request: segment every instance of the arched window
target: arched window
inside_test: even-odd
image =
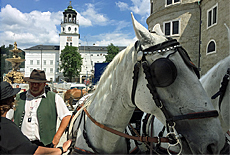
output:
[[[216,52],[216,44],[214,40],[212,40],[208,43],[207,50],[207,54],[211,53]]]

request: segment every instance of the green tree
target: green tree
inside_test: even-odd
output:
[[[115,56],[119,53],[119,49],[116,45],[115,47],[111,42],[111,44],[107,46],[107,52],[108,50],[106,57],[105,55],[106,61],[104,62],[108,62],[108,63],[112,61]]]
[[[65,46],[65,47],[61,52],[61,57],[60,55],[61,61],[60,69],[63,69],[63,74],[64,76],[69,78],[69,80],[72,80],[73,77],[79,77],[81,69],[82,61],[82,59],[77,47],[69,46]]]

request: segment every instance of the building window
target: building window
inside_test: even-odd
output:
[[[68,46],[68,42],[66,42],[66,46]]]
[[[164,31],[166,36],[172,36],[179,35],[180,31],[180,21],[179,20],[176,20],[172,21],[164,22]]]
[[[70,42],[70,46],[72,46],[72,42]]]
[[[43,64],[46,65],[46,60],[43,60]]]
[[[46,73],[46,68],[44,68],[43,69]]]
[[[33,60],[30,60],[30,65],[33,65]]]
[[[207,54],[214,53],[216,52],[216,44],[214,40],[212,40],[208,43],[207,48]]]
[[[30,72],[34,71],[33,70],[33,68],[30,68]]]
[[[37,65],[40,65],[40,60],[37,60]]]
[[[211,27],[212,26],[217,24],[217,10],[218,12],[217,7],[218,6],[216,3],[216,5],[212,7],[212,8],[207,11],[207,28]]]
[[[50,60],[50,65],[53,65],[53,60]]]
[[[50,68],[50,73],[53,73],[53,68]]]
[[[165,0],[166,6],[171,5],[173,5],[181,2],[181,0]]]

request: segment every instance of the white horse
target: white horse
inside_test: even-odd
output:
[[[228,68],[230,68],[230,56],[229,56],[219,62],[209,70],[206,74],[201,77],[200,81],[210,98],[219,91],[220,85],[221,83],[223,78],[227,73]],[[217,99],[212,99],[212,103],[214,107],[218,112],[219,110],[219,116],[218,116],[220,120],[222,129],[225,134],[230,128],[230,111],[229,113],[230,105],[230,81],[228,84],[220,106],[219,105],[219,97],[215,98]],[[154,119],[153,128],[151,130],[150,121],[148,122],[147,129],[149,131],[145,131],[148,133],[152,130],[153,135],[151,136],[158,136],[158,135],[163,128],[164,127],[163,123],[156,118]],[[179,152],[180,148],[178,147],[171,147],[171,150],[175,152]],[[160,148],[165,148],[165,150],[166,150],[168,146],[167,145],[162,143]],[[167,136],[167,133],[164,129],[164,133],[163,136]]]
[[[227,72],[230,67],[230,55],[224,59],[219,62],[210,69],[206,74],[201,77],[200,81],[207,93],[210,98],[219,91],[220,86],[223,81],[224,76],[227,76],[224,78],[228,78],[228,82],[229,80],[229,76]],[[221,102],[220,106],[219,103],[220,95],[216,98],[211,100],[214,107],[218,112],[219,110],[219,117],[221,124],[222,129],[224,133],[227,133],[230,127],[230,111],[229,113],[230,105],[230,83],[229,81],[228,83],[225,92],[221,101]],[[151,128],[150,123],[150,121],[148,122],[147,127],[147,131],[144,132],[150,133],[152,130],[153,136],[158,136],[158,135],[163,128],[164,127],[163,123],[156,118],[155,117],[153,125],[153,128]],[[177,146],[173,147],[171,147],[171,151],[177,152],[181,149]],[[167,145],[162,143],[160,148],[164,148],[166,150],[168,146]],[[229,28],[225,25],[227,27],[228,31],[229,41],[229,46],[230,44],[230,33]],[[164,133],[163,136],[167,136],[167,133],[164,129]],[[226,134],[227,138],[229,136]]]
[[[69,132],[75,136],[73,153],[87,152],[102,153],[126,154],[128,152],[125,138],[98,127],[103,125],[119,132],[123,133],[130,120],[136,106],[144,112],[153,114],[166,125],[166,119],[168,127],[173,133],[174,138],[184,146],[188,146],[186,150],[183,150],[183,153],[192,153],[199,154],[218,153],[224,144],[224,139],[223,132],[220,126],[220,120],[214,117],[192,120],[185,119],[174,122],[175,116],[185,116],[190,113],[206,112],[214,109],[209,98],[192,69],[187,66],[181,55],[177,50],[178,46],[168,47],[167,44],[171,45],[167,38],[160,34],[159,25],[155,26],[155,33],[151,33],[134,19],[133,15],[132,18],[135,33],[139,41],[136,47],[132,44],[118,54],[109,65],[101,77],[97,88],[91,97],[86,101],[84,106],[76,113],[73,120],[70,124]],[[132,78],[133,74],[134,66],[137,61],[141,62],[139,72],[135,78],[137,83],[133,82]],[[174,135],[174,127],[178,133],[183,135],[185,140],[181,142],[177,135]],[[155,100],[159,101],[157,105],[153,102],[153,95]],[[155,80],[159,79],[153,85],[151,80]],[[178,71],[175,76],[174,71]],[[161,78],[163,73],[165,77]],[[142,139],[147,141],[149,139]],[[164,47],[165,49],[159,50]],[[135,104],[132,103],[132,99]]]
[[[227,73],[228,68],[230,68],[230,56],[229,56],[222,60],[213,67],[203,76],[202,76],[200,80],[204,88],[209,96],[212,96],[218,92],[223,78]],[[225,134],[230,128],[230,110],[229,112],[230,106],[230,81],[227,86],[226,91],[221,102],[221,103],[219,108],[219,97],[212,99],[212,103],[215,109],[217,109],[219,112],[219,117],[221,124],[222,128]]]

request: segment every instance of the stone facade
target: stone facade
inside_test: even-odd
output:
[[[230,0],[200,0],[202,1],[194,0],[172,0],[172,4],[167,5],[167,0],[150,0],[151,8],[150,15],[147,20],[148,28],[151,31],[155,24],[159,23],[164,33],[165,31],[165,23],[169,21],[179,21],[179,33],[175,35],[168,35],[171,37],[178,40],[185,49],[189,54],[192,60],[201,70],[201,74],[205,73],[215,64],[222,59],[228,55],[228,49],[227,30],[224,25],[224,21],[229,27],[229,8]],[[217,24],[207,29],[207,10],[218,4],[217,17]],[[216,53],[206,54],[207,46],[211,40],[215,40],[217,48]],[[202,42],[199,45],[199,40]]]
[[[202,18],[201,31],[201,64],[202,68],[201,72],[202,74],[206,73],[209,69],[219,61],[229,55],[229,45],[227,28],[226,28],[224,24],[225,22],[228,27],[230,27],[230,1],[228,0],[203,0],[201,4],[201,9],[202,13],[201,20]],[[215,25],[208,27],[207,24],[207,11],[216,6],[217,6],[217,21]],[[207,48],[210,41],[212,41],[213,40],[216,44],[216,51],[211,53],[207,53]]]

